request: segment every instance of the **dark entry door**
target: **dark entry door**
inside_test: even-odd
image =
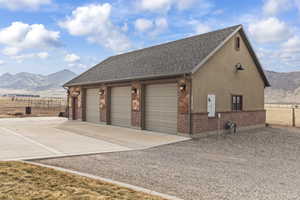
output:
[[[78,98],[77,97],[73,97],[72,108],[73,120],[77,120],[78,118]]]

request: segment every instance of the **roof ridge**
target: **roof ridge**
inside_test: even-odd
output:
[[[243,25],[241,24],[237,25],[235,25],[233,26],[220,29],[219,29],[204,33],[191,36],[180,39],[167,42],[162,43],[160,44],[149,46],[144,48],[138,49],[131,51],[119,54],[117,54],[110,57],[116,57],[126,55],[133,53],[135,53],[141,51],[147,50],[158,47],[174,43],[181,41],[187,40],[198,37],[205,35],[207,35],[213,33],[230,29],[235,27],[237,28]]]

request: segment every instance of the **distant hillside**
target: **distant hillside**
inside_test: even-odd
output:
[[[266,102],[283,103],[300,103],[300,71],[292,72],[284,73],[286,72],[280,72],[266,71],[266,74],[271,84],[271,87],[266,89],[266,94],[265,96]]]
[[[77,75],[73,72],[69,70],[64,70],[48,75],[43,75],[24,72],[18,73],[14,75],[9,73],[6,73],[0,76],[0,87],[1,89],[10,90],[21,90],[36,91],[40,91],[56,89],[61,89],[62,85],[76,76]]]

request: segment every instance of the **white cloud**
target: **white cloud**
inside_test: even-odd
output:
[[[149,29],[153,28],[154,25],[152,20],[150,20],[141,18],[136,20],[134,26],[135,24],[135,29],[140,32],[144,32],[149,30]]]
[[[154,20],[147,19],[141,18],[136,20],[134,26],[135,24],[135,29],[140,32],[147,32],[151,35],[154,36],[158,35],[163,32],[168,28],[168,22],[166,18],[162,17],[158,18],[157,18]]]
[[[142,0],[137,3],[139,3],[139,7],[143,10],[154,11],[166,11],[170,9],[172,4],[175,1],[171,0]]]
[[[280,58],[288,64],[292,65],[296,65],[300,66],[300,37],[298,36],[294,36],[284,43],[282,45],[281,49],[279,53],[280,54]]]
[[[196,0],[138,0],[137,3],[138,7],[142,10],[145,10],[153,12],[165,12],[169,10],[173,7],[175,7],[179,10],[183,10],[191,8],[196,2],[199,4],[201,4],[207,6],[207,2],[203,0],[200,1],[200,2]]]
[[[300,38],[299,36],[295,36],[291,38],[288,41],[283,44],[283,48],[286,50],[290,51],[291,52],[300,52]]]
[[[49,54],[46,52],[39,52],[41,53],[37,53],[37,56],[42,59],[45,59],[49,57]]]
[[[212,29],[209,25],[202,23],[198,23],[196,26],[196,32],[197,34],[201,34],[206,33],[211,31]]]
[[[74,54],[67,54],[65,57],[65,61],[70,63],[74,63],[80,61],[80,57],[78,55]]]
[[[121,28],[122,31],[124,32],[128,32],[129,28],[127,23],[124,23],[124,24]]]
[[[52,47],[59,47],[59,42],[60,34],[59,32],[47,30],[42,24],[35,24],[31,25],[20,22],[12,22],[11,26],[1,29],[0,30],[0,44],[6,45],[5,46],[3,53],[10,56],[19,54],[22,51],[26,49],[46,49]]]
[[[224,13],[224,10],[222,9],[218,9],[214,11],[211,13],[214,15],[220,15]]]
[[[163,32],[167,29],[168,29],[168,23],[167,19],[162,17],[163,18],[157,18],[154,23],[155,25],[155,30],[150,34],[154,35],[157,35]]]
[[[257,52],[259,57],[264,65],[270,69],[274,69],[275,68],[283,70],[289,70],[288,68],[292,69],[298,67],[300,67],[300,37],[298,36],[293,36],[288,40],[277,47],[275,48],[259,48]]]
[[[10,57],[15,60],[19,63],[22,63],[24,60],[37,58],[42,59],[47,59],[49,56],[50,55],[46,52],[41,52],[37,53],[32,53],[24,54],[13,56]]]
[[[15,56],[19,54],[21,50],[19,48],[15,47],[7,47],[3,49],[2,52],[4,55],[9,56]]]
[[[270,18],[249,24],[249,29],[248,27],[249,32],[257,42],[262,43],[280,42],[281,41],[286,40],[291,36],[291,32],[288,26],[285,22],[281,21],[274,17],[270,17]]]
[[[300,1],[298,0],[293,0],[295,1],[295,5],[300,12]]]
[[[4,7],[9,9],[12,10],[29,9],[36,10],[42,6],[51,4],[51,0],[0,0],[0,7]]]
[[[289,10],[295,6],[299,6],[300,2],[299,0],[265,0],[263,7],[263,10],[264,14],[269,15],[273,15],[273,16],[278,14]]]
[[[6,63],[2,60],[0,60],[0,65],[4,65]]]
[[[68,66],[69,68],[78,69],[86,69],[89,67],[87,65],[80,63],[69,63]]]
[[[177,0],[177,6],[179,10],[184,10],[189,8],[197,1],[195,0]],[[199,2],[202,3],[204,2]]]
[[[186,24],[191,26],[194,30],[196,35],[197,34],[201,34],[206,33],[212,31],[213,28],[210,26],[208,22],[206,22],[204,23],[194,19],[187,21]]]
[[[111,12],[112,6],[108,3],[103,4],[92,4],[76,8],[72,13],[72,16],[68,17],[65,21],[59,23],[60,26],[68,30],[71,35],[78,36],[87,36],[88,41],[99,44],[116,52],[121,52],[129,49],[131,46],[129,39],[123,34],[120,28],[114,25],[110,19]]]

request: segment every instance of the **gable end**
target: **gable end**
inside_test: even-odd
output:
[[[269,87],[271,86],[268,80],[260,63],[257,56],[256,55],[254,49],[253,49],[249,40],[246,34],[243,29],[242,25],[241,25],[231,34],[215,49],[204,59],[193,69],[192,74],[196,73],[212,56],[224,46],[227,42],[239,32],[248,49],[249,52],[256,66],[263,81],[264,81],[265,87]]]

